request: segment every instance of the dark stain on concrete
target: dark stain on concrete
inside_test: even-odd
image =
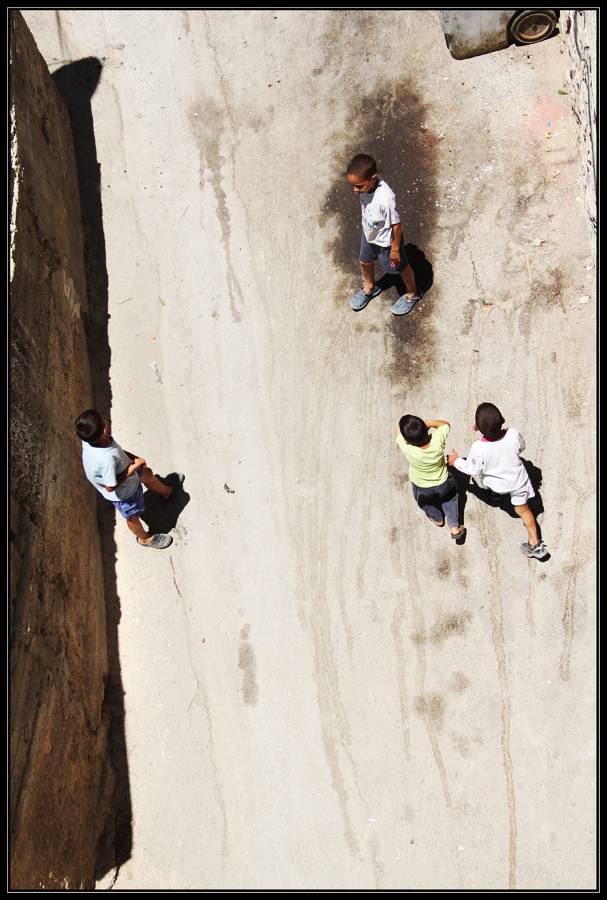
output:
[[[456,613],[449,613],[442,616],[437,620],[432,628],[430,637],[434,644],[440,644],[448,637],[463,634],[466,630],[470,622],[472,617],[469,611],[464,610]]]
[[[416,705],[416,709],[419,715],[423,717],[429,717],[436,729],[441,728],[445,711],[445,703],[443,698],[439,695],[427,695],[418,697]]]
[[[259,689],[256,680],[256,658],[252,645],[247,641],[251,625],[245,624],[240,632],[241,642],[239,646],[239,657],[238,666],[243,672],[243,681],[242,692],[245,705],[257,705]]]
[[[447,580],[451,573],[451,561],[449,556],[444,552],[439,559],[437,565],[437,571],[438,577],[442,580]]]
[[[393,384],[406,380],[413,387],[422,377],[426,378],[435,361],[434,343],[435,335],[431,320],[440,294],[434,286],[430,251],[437,222],[438,137],[425,124],[429,114],[429,103],[422,99],[419,89],[412,81],[383,82],[370,94],[355,97],[347,118],[346,128],[332,136],[335,148],[332,182],[320,207],[319,220],[327,234],[325,249],[343,275],[334,298],[335,305],[346,315],[353,316],[348,304],[349,298],[361,285],[359,258],[361,231],[360,202],[347,180],[346,171],[350,159],[358,152],[370,153],[377,161],[379,173],[394,191],[402,223],[407,255],[416,277],[417,286],[427,294],[408,315],[397,317],[390,314],[390,306],[405,289],[400,276],[382,276],[381,266],[376,265],[376,278],[386,290],[371,303],[382,303],[386,308],[388,342],[385,373]]]
[[[392,471],[392,480],[395,486],[400,489],[404,489],[404,487],[409,480],[408,473],[397,470]]]
[[[469,680],[462,672],[458,671],[451,674],[449,686],[452,691],[459,694],[463,694],[466,691],[470,684]]]

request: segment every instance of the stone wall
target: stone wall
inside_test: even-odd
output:
[[[590,224],[591,253],[596,257],[597,206],[596,189],[597,138],[596,129],[597,105],[597,10],[560,10],[560,30],[565,43],[568,62],[567,71],[567,83],[573,110],[577,121],[578,142],[583,169],[584,201]]]
[[[113,773],[107,757],[107,721],[102,709],[107,662],[104,586],[94,490],[83,477],[79,442],[72,427],[76,416],[93,403],[84,321],[87,311],[80,201],[69,115],[20,12],[10,11],[11,174],[10,395],[10,883],[12,889],[64,888],[93,889],[96,852],[113,786]]]

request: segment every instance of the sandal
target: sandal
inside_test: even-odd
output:
[[[463,540],[466,534],[467,529],[463,526],[461,526],[459,532],[455,534],[451,533],[451,538],[457,541],[462,540]]]
[[[399,298],[391,308],[392,313],[395,315],[403,315],[411,311],[416,302],[422,299],[423,295],[423,291],[419,291],[414,297],[408,298],[406,294]]]
[[[355,294],[350,301],[351,308],[355,311],[360,311],[366,307],[370,300],[379,295],[382,290],[377,284],[374,289],[368,294],[362,289]]]

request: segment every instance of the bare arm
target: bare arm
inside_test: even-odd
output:
[[[402,234],[402,227],[401,223],[396,223],[392,226],[393,236],[390,252],[390,258],[393,263],[398,266],[401,260],[400,253],[400,245]]]
[[[113,492],[125,482],[128,477],[138,469],[144,467],[146,464],[145,460],[141,458],[134,458],[133,463],[119,475],[117,475],[117,481],[116,485],[112,487],[105,485],[106,491]]]
[[[447,425],[450,429],[450,423],[442,420],[424,420],[425,424],[428,428],[438,428],[442,426]]]

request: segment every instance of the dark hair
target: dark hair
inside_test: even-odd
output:
[[[371,179],[377,173],[377,166],[374,158],[366,154],[357,154],[351,161],[347,170],[347,175],[351,175],[357,178]]]
[[[410,444],[416,446],[422,446],[428,443],[429,439],[428,429],[424,421],[419,417],[412,415],[405,415],[400,420],[399,424],[401,433],[404,439]]]
[[[90,444],[95,444],[102,438],[105,425],[102,417],[95,409],[88,409],[79,416],[75,422],[75,430],[81,440]]]
[[[503,422],[503,418],[500,411],[494,404],[486,402],[479,405],[476,411],[475,420],[478,430],[486,437],[491,438],[497,436],[502,429]]]

